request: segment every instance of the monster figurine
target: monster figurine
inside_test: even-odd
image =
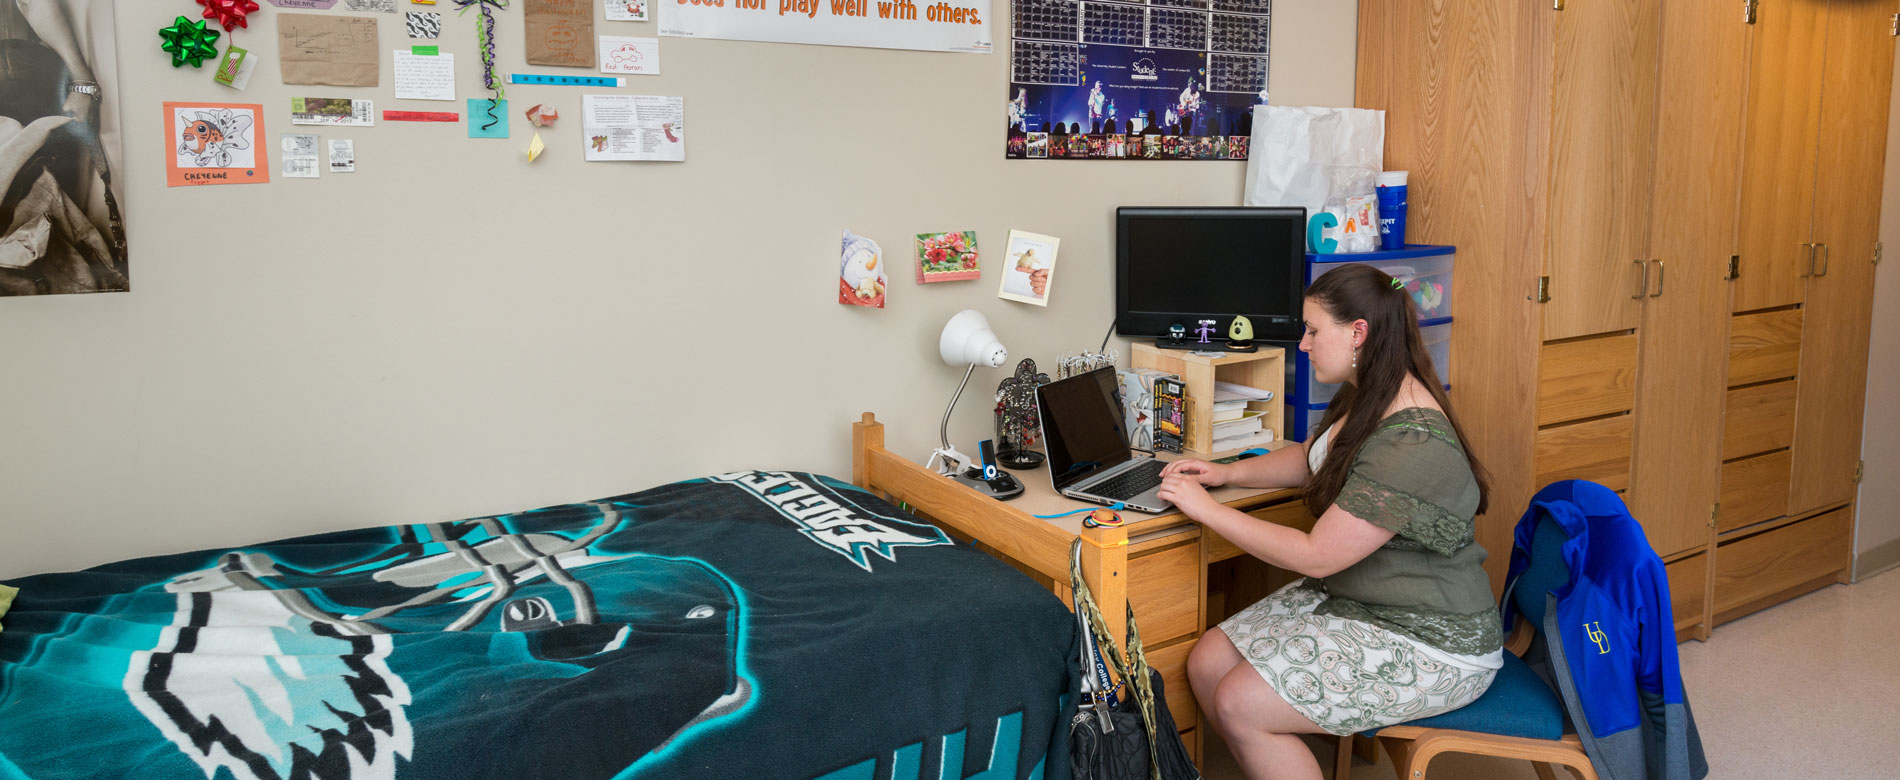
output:
[[[1229,340],[1226,345],[1229,352],[1253,352],[1257,349],[1253,343],[1254,335],[1250,320],[1243,316],[1236,315],[1231,322],[1229,329]]]

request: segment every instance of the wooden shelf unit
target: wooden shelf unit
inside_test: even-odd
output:
[[[1254,353],[1230,353],[1217,356],[1206,356],[1183,350],[1161,349],[1152,344],[1138,342],[1132,346],[1131,364],[1134,369],[1151,368],[1178,375],[1185,386],[1186,448],[1196,453],[1213,454],[1210,405],[1216,381],[1230,382],[1272,392],[1272,400],[1251,402],[1248,408],[1266,411],[1263,428],[1273,430],[1275,442],[1286,441],[1287,435],[1284,399],[1286,363],[1285,349],[1277,347],[1262,346]]]

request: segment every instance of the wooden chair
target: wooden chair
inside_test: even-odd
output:
[[[1567,537],[1554,522],[1544,518],[1533,538],[1531,565],[1520,578],[1511,594],[1521,616],[1506,644],[1505,664],[1489,689],[1473,704],[1444,714],[1357,735],[1375,739],[1389,751],[1399,780],[1425,780],[1430,761],[1441,753],[1466,753],[1532,761],[1540,780],[1555,780],[1553,765],[1562,765],[1580,780],[1597,780],[1597,775],[1576,734],[1568,731],[1564,705],[1558,694],[1520,658],[1535,641],[1535,626],[1543,621],[1546,593],[1570,579],[1560,550]],[[1341,736],[1333,773],[1334,780],[1348,780],[1354,751],[1353,736]]]

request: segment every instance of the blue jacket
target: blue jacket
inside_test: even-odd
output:
[[[1550,661],[1547,673],[1555,682],[1587,754],[1602,780],[1701,780],[1709,771],[1680,676],[1671,602],[1665,568],[1619,496],[1599,484],[1575,480],[1555,483],[1538,492],[1516,527],[1502,610],[1507,631],[1516,622],[1517,608],[1512,593],[1530,565],[1533,536],[1545,516],[1567,535],[1560,552],[1570,576],[1546,593],[1541,648]]]

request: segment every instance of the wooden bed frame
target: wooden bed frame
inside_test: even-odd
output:
[[[991,499],[941,476],[933,470],[884,448],[884,426],[867,411],[853,427],[853,483],[895,502],[907,504],[952,533],[977,540],[993,554],[1055,583],[1053,589],[1068,602],[1071,547],[1076,535],[1008,504]],[[1108,633],[1121,643],[1126,629],[1128,531],[1126,527],[1081,528],[1081,570],[1108,625]]]
[[[1128,602],[1132,599],[1142,611],[1143,643],[1148,659],[1166,682],[1167,703],[1195,761],[1201,757],[1200,716],[1186,677],[1186,658],[1211,618],[1218,621],[1228,603],[1249,604],[1297,576],[1261,565],[1246,574],[1224,564],[1223,586],[1232,588],[1216,596],[1209,591],[1211,566],[1247,555],[1232,543],[1182,514],[1128,516],[1126,525],[1089,528],[1080,522],[1081,514],[1059,520],[1038,518],[1032,512],[1051,513],[1088,505],[1058,496],[1032,473],[1023,496],[1009,502],[993,500],[885,447],[884,426],[867,412],[853,426],[853,479],[856,485],[907,506],[920,517],[1021,570],[1070,604],[1070,558],[1073,542],[1081,539],[1081,570],[1118,645],[1125,645]],[[1211,491],[1219,502],[1269,522],[1309,532],[1315,522],[1295,491],[1224,487]]]

